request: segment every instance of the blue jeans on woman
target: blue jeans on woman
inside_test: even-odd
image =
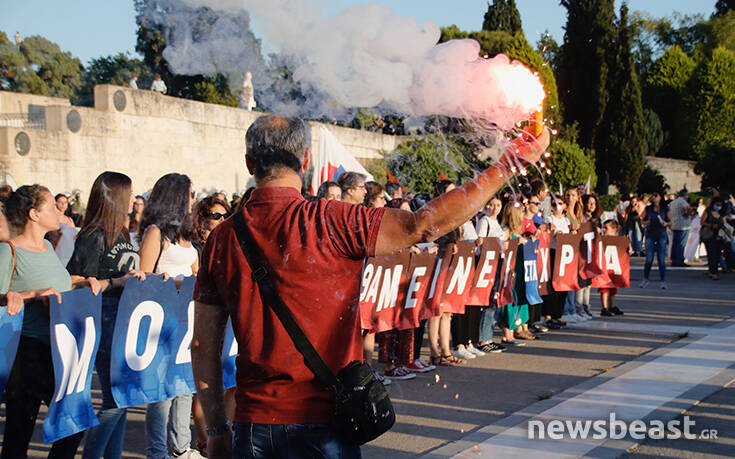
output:
[[[495,324],[498,322],[500,309],[492,306],[488,306],[483,309],[481,313],[478,340],[479,343],[485,343],[492,342]]]
[[[233,459],[271,458],[276,457],[300,459],[298,458],[361,459],[360,446],[353,444],[349,444],[342,441],[333,427],[326,424],[300,424],[278,425],[245,423],[235,422],[233,428]]]
[[[666,262],[665,262],[667,250],[668,238],[667,234],[664,232],[660,234],[646,234],[645,251],[646,249],[646,259],[644,267],[644,279],[649,280],[650,273],[654,257],[654,253],[657,259],[661,282],[666,282]]]
[[[635,253],[642,253],[643,251],[642,236],[642,232],[639,225],[636,221],[628,232],[629,238],[630,236],[632,249]]]
[[[111,350],[112,340],[119,300],[118,296],[103,296],[101,314],[101,331],[100,344],[95,363],[95,367],[101,384],[102,400],[101,410],[96,414],[100,423],[87,431],[82,459],[98,459],[104,454],[105,459],[121,459],[126,422],[126,416],[127,410],[123,408],[118,408],[111,392],[110,369]]]
[[[165,401],[148,404],[146,413],[147,455],[148,459],[156,459],[167,458],[170,451],[176,453],[184,452],[190,448],[192,439],[190,430],[193,394],[188,394],[174,397]]]

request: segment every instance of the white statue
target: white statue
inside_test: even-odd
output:
[[[243,83],[243,88],[240,97],[240,107],[250,111],[257,106],[254,96],[254,89],[252,81],[252,76],[251,72],[246,72],[245,79]]]

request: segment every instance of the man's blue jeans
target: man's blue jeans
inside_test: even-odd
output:
[[[361,459],[360,446],[346,443],[340,439],[332,426],[324,424],[300,424],[278,425],[243,423],[235,422],[233,428],[233,459],[275,458],[273,457],[290,458]]]
[[[684,259],[684,252],[686,244],[689,234],[689,229],[685,230],[673,230],[672,246],[672,250],[671,254],[672,262],[671,261],[672,266],[685,266]]]
[[[87,431],[82,459],[98,459],[104,454],[105,459],[121,459],[126,422],[126,409],[118,408],[111,392],[110,377],[110,368],[111,346],[119,298],[103,296],[101,314],[101,333],[100,344],[96,359],[95,366],[100,381],[102,396],[102,402],[101,409],[97,415],[100,423]]]
[[[646,259],[644,267],[644,279],[648,280],[655,255],[657,259],[660,276],[660,280],[665,283],[666,279],[666,265],[665,261],[667,249],[668,239],[668,235],[664,232],[658,235],[646,235],[645,249],[646,251]]]

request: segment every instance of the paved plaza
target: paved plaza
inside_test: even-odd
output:
[[[656,270],[647,290],[636,287],[642,276],[641,258],[632,260],[631,289],[621,291],[617,301],[625,316],[594,320],[544,335],[542,339],[500,354],[481,356],[460,367],[442,368],[408,381],[396,381],[389,389],[399,417],[392,431],[362,448],[364,458],[453,457],[562,457],[579,456],[602,457],[695,457],[732,456],[735,449],[735,387],[728,387],[735,377],[735,274],[723,274],[720,281],[709,281],[702,267],[669,269],[668,290],[660,290]],[[661,440],[609,439],[528,439],[528,421],[607,419],[612,411],[621,420],[666,421],[689,416],[695,423],[696,439]],[[145,458],[144,408],[129,409],[124,458]],[[30,457],[45,457],[47,448],[41,441],[39,421],[29,453]],[[716,430],[717,438],[705,438],[700,432]],[[599,313],[599,297],[593,295],[593,311]],[[95,403],[99,403],[99,390],[94,391]]]

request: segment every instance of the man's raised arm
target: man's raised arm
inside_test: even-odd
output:
[[[432,241],[458,227],[475,215],[495,193],[497,193],[508,180],[507,172],[511,167],[502,168],[497,164],[484,171],[471,181],[431,201],[415,212],[402,211],[397,209],[388,209],[382,220],[376,245],[376,254],[387,254],[423,241]],[[545,129],[539,138],[519,146],[513,145],[497,163],[511,164],[512,156],[531,162],[536,162],[549,145],[549,130]]]

